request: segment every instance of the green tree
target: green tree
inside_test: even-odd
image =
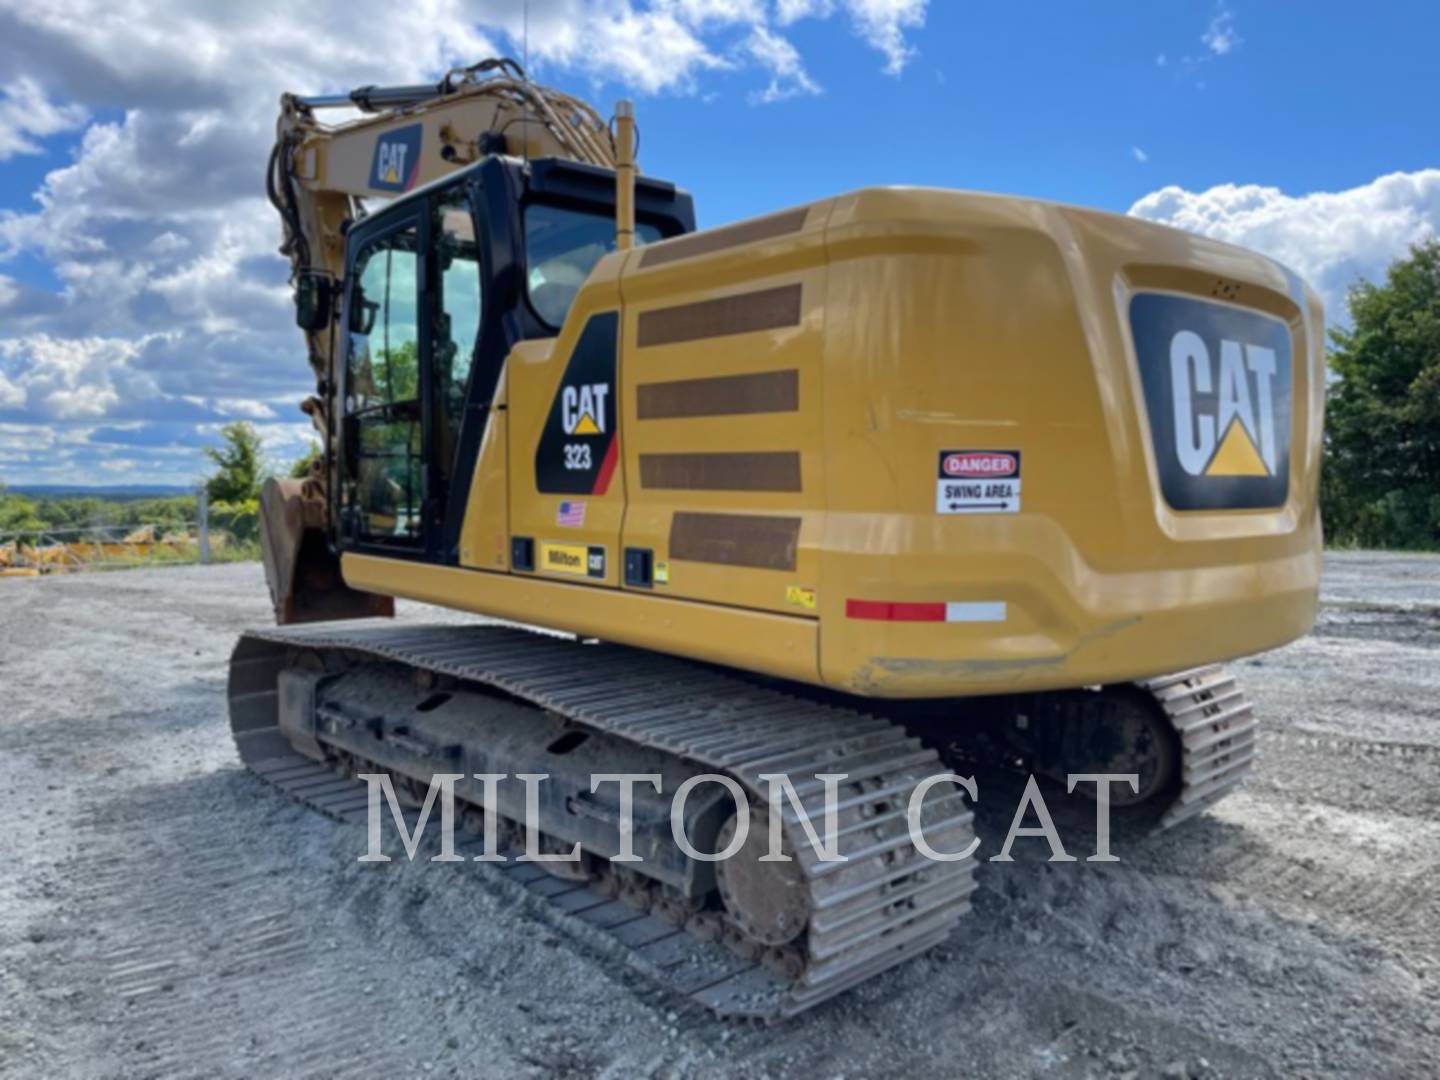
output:
[[[72,497],[68,498],[40,498],[35,502],[37,515],[45,521],[48,527],[55,529],[68,529],[115,524],[120,520],[119,504],[93,497]]]
[[[379,365],[375,375],[377,392],[385,402],[395,403],[416,399],[419,395],[419,378],[418,343],[412,339],[387,349],[378,350]]]
[[[0,534],[4,534],[39,530],[46,527],[46,523],[39,515],[33,502],[21,495],[8,493],[0,480]]]
[[[195,520],[197,509],[195,497],[189,495],[128,500],[117,508],[119,523],[127,526],[156,525],[166,529],[177,529]]]
[[[1352,328],[1332,330],[1330,363],[1341,378],[1330,388],[1327,406],[1326,453],[1321,497],[1327,532],[1333,541],[1383,547],[1440,547],[1440,239],[1413,246],[1409,255],[1392,264],[1382,285],[1362,281],[1351,289],[1348,299]]]
[[[206,448],[206,453],[217,467],[216,473],[207,480],[205,485],[209,498],[215,503],[242,504],[258,497],[258,489],[263,478],[264,460],[261,440],[253,424],[237,420],[220,429],[224,445],[218,448]]]
[[[305,454],[295,460],[290,469],[290,477],[296,479],[304,479],[311,475],[312,468],[321,456],[321,448],[318,441],[312,440]]]

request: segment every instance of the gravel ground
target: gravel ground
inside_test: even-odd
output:
[[[236,632],[269,619],[259,566],[237,565],[0,582],[0,1056],[3,1076],[501,1075],[506,1076],[1051,1076],[1435,1076],[1440,1062],[1440,558],[1341,552],[1330,557],[1317,631],[1290,647],[1236,665],[1266,722],[1261,768],[1243,791],[1200,820],[1157,838],[1117,838],[1118,864],[1047,864],[1042,840],[1018,840],[1015,863],[982,863],[974,912],[943,947],[793,1021],[773,1028],[723,1023],[673,1004],[622,964],[568,942],[543,914],[511,904],[489,867],[357,862],[365,836],[282,800],[239,767],[225,729],[224,672]],[[982,777],[978,826],[988,855],[997,851],[1015,804],[1013,780]],[[1064,826],[1072,852],[1093,849],[1091,810]],[[450,614],[407,604],[404,620],[454,619]]]

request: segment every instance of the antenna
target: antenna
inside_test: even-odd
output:
[[[527,91],[524,104],[524,117],[522,123],[523,142],[522,157],[528,163],[530,96],[535,92],[530,77],[530,64],[528,50],[529,0],[523,0],[522,33],[522,48],[524,77]]]

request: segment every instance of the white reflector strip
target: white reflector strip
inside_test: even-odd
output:
[[[1004,622],[1007,618],[1007,602],[950,602],[945,605],[947,622]]]

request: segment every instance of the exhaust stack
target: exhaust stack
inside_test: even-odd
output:
[[[616,249],[623,251],[633,247],[635,224],[634,203],[635,155],[635,127],[633,102],[623,99],[616,106],[615,160],[616,176]]]

